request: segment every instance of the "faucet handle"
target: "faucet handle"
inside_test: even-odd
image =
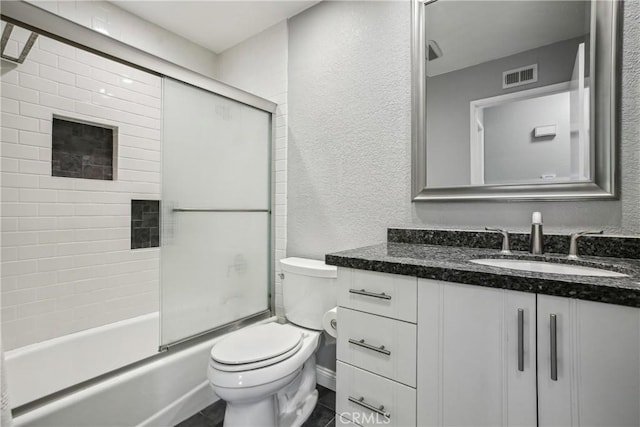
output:
[[[571,259],[578,259],[577,248],[577,240],[581,237],[587,235],[592,235],[603,234],[603,229],[598,231],[585,231],[573,233],[570,236],[570,244],[568,258]]]
[[[488,231],[501,233],[503,235],[503,239],[501,253],[507,255],[512,253],[510,249],[509,236],[509,232],[505,230],[501,229],[485,227],[485,230]]]

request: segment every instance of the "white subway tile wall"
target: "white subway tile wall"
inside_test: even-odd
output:
[[[131,199],[160,199],[161,78],[78,49],[40,35],[24,64],[16,66],[3,62],[1,90],[2,97],[1,138],[2,229],[2,326],[3,345],[6,350],[159,310],[159,252],[157,248],[130,251],[130,228]],[[117,127],[117,171],[114,182],[51,176],[51,124],[53,115]]]

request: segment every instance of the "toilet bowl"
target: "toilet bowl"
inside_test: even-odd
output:
[[[319,346],[322,329],[322,314],[336,305],[336,269],[319,261],[296,258],[288,258],[281,261],[285,312],[288,322],[283,324],[273,322],[244,328],[228,335],[212,347],[207,373],[210,384],[218,396],[227,402],[224,427],[249,426],[292,427],[301,425],[311,413],[317,402],[315,353]],[[289,299],[285,296],[289,290]]]

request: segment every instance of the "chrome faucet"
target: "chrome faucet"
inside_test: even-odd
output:
[[[512,253],[510,249],[509,236],[509,235],[508,231],[500,229],[496,229],[487,227],[485,227],[485,230],[488,231],[501,233],[503,235],[503,239],[501,253],[507,255]]]
[[[571,259],[578,259],[578,251],[577,242],[579,238],[585,235],[592,235],[603,234],[603,230],[598,231],[587,231],[579,232],[571,234],[570,239],[570,244],[568,258]]]

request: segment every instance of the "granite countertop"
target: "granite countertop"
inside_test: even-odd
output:
[[[528,253],[514,251],[512,255],[501,255],[497,249],[492,249],[391,242],[326,255],[326,264],[357,269],[412,276],[429,279],[558,296],[636,307],[640,307],[640,259],[585,256],[576,261],[570,261],[563,254],[548,254],[535,256]],[[471,263],[470,259],[501,258],[539,260],[600,268],[625,273],[630,277],[619,278],[567,275],[513,270]]]

